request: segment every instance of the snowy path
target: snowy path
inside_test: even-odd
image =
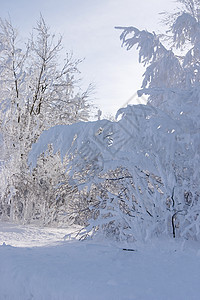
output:
[[[134,245],[138,250],[133,252],[125,251],[118,245],[113,245],[73,241],[64,243],[63,238],[66,233],[66,229],[44,229],[0,223],[0,299],[19,300],[29,300],[33,299],[40,300],[87,300],[124,300],[128,299],[175,300],[200,300],[200,245],[195,243],[189,245],[167,240],[149,243],[145,245]]]
[[[47,246],[51,245],[56,244],[59,242],[64,241],[64,237],[72,232],[74,232],[78,229],[76,227],[68,229],[60,228],[42,228],[40,227],[19,225],[8,223],[0,223],[0,244],[1,246],[4,242],[6,245],[10,245],[16,247],[30,247]]]

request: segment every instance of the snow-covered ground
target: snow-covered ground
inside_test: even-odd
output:
[[[70,231],[66,229],[38,228],[31,226],[19,226],[7,223],[0,223],[0,299],[21,300],[41,299],[49,300],[54,299],[68,300],[75,299],[87,300],[142,299],[163,300],[168,299],[185,300],[200,300],[200,244],[193,242],[186,242],[164,239],[141,244],[123,245],[90,241],[79,242],[75,240],[65,241],[64,236]],[[130,248],[136,251],[126,251],[122,248]]]

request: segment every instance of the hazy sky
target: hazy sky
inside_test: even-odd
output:
[[[143,69],[139,65],[137,51],[135,50],[127,51],[121,47],[119,38],[120,34],[119,30],[114,29],[115,26],[134,26],[140,29],[145,29],[157,31],[162,29],[159,22],[160,18],[159,13],[165,10],[171,11],[176,5],[172,0],[145,0],[141,1],[131,0],[33,0],[0,0],[1,8],[0,16],[3,18],[10,16],[13,24],[18,28],[21,35],[27,36],[35,24],[41,12],[52,32],[59,33],[63,36],[63,43],[66,50],[73,51],[76,58],[85,58],[81,68],[84,87],[92,81],[96,87],[96,91],[94,103],[105,113],[110,113],[115,114],[118,108],[122,107],[127,101],[141,86]]]

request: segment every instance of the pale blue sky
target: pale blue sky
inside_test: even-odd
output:
[[[96,91],[94,103],[105,113],[115,113],[141,86],[143,69],[139,66],[138,57],[136,50],[128,51],[121,47],[119,37],[120,31],[114,29],[115,26],[134,26],[139,28],[158,31],[161,26],[159,22],[160,17],[158,13],[165,10],[171,10],[177,5],[170,0],[145,0],[141,1],[131,0],[33,0],[0,0],[1,8],[0,17],[6,18],[10,15],[13,24],[19,28],[21,35],[27,36],[35,24],[41,12],[53,32],[60,33],[63,35],[63,43],[66,49],[70,51],[72,50],[77,58],[85,58],[85,60],[80,68],[84,79],[83,83],[85,86],[91,82],[95,83],[96,87]]]

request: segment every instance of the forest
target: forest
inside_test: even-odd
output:
[[[161,35],[132,27],[115,27],[119,32],[121,43],[129,52],[135,46],[139,53],[139,62],[145,66],[141,88],[138,92],[139,97],[147,96],[147,104],[130,105],[117,111],[115,120],[104,119],[95,121],[90,120],[91,108],[91,85],[84,92],[80,87],[79,67],[81,60],[68,53],[62,61],[62,38],[53,34],[41,15],[31,37],[20,47],[18,33],[9,20],[0,20],[0,147],[1,151],[0,166],[0,217],[2,221],[13,222],[19,224],[32,224],[40,226],[61,227],[79,226],[76,235],[81,240],[98,236],[107,239],[122,241],[145,241],[155,237],[167,236],[173,239],[200,240],[200,190],[199,177],[200,153],[200,2],[195,0],[179,0],[180,9],[175,12],[162,14],[163,21],[169,29]]]

